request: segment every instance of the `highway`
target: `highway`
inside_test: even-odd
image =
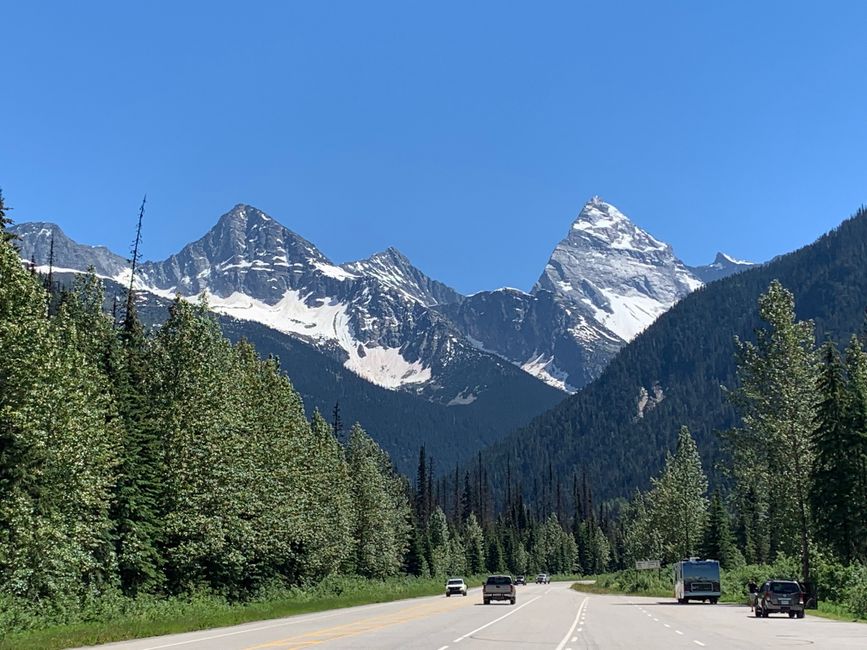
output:
[[[777,615],[765,620],[753,618],[747,606],[690,604],[681,606],[672,600],[638,597],[581,594],[570,589],[570,583],[519,586],[517,605],[482,605],[480,589],[472,589],[467,597],[429,597],[338,610],[246,624],[232,627],[103,645],[105,649],[142,650],[246,650],[349,649],[490,650],[498,648],[566,650],[591,649],[657,650],[710,648],[733,649],[783,648],[808,646],[819,649],[867,648],[867,625],[832,621],[812,616],[799,620]]]

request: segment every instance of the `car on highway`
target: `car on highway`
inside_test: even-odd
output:
[[[756,595],[754,612],[757,618],[766,618],[772,613],[787,613],[790,618],[804,618],[805,595],[799,583],[795,581],[774,579],[765,582]]]
[[[486,606],[495,600],[508,600],[513,606],[516,601],[516,590],[510,575],[490,575],[487,579],[483,588],[483,601]]]
[[[541,573],[536,576],[536,578],[535,582],[538,584],[549,584],[550,582],[550,578],[547,574],[543,573]]]
[[[467,596],[467,586],[465,582],[462,578],[449,578],[445,587],[445,593],[446,597],[459,594],[463,596]]]
[[[526,585],[526,581],[524,576],[522,575],[517,575],[515,579],[514,584],[517,585]]]

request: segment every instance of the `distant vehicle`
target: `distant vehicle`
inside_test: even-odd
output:
[[[715,560],[700,560],[696,558],[690,558],[676,563],[674,569],[675,597],[679,603],[686,604],[690,600],[699,600],[716,604],[721,595],[719,562]]]
[[[454,594],[460,594],[466,597],[467,593],[467,586],[462,578],[450,578],[447,583],[445,595],[449,597]]]
[[[486,606],[494,600],[508,600],[513,606],[516,601],[516,590],[511,577],[507,575],[490,575],[487,579],[483,589],[483,601]]]
[[[787,613],[790,618],[804,618],[804,610],[806,598],[799,582],[788,580],[769,580],[762,585],[756,595],[755,608],[755,616],[765,618],[771,613]]]
[[[550,578],[547,574],[543,573],[541,573],[536,576],[536,580],[535,580],[537,584],[549,584],[550,582]]]
[[[517,585],[526,585],[526,581],[524,575],[520,575],[515,578],[514,584]]]

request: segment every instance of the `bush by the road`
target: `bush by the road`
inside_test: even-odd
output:
[[[861,619],[867,618],[867,568],[859,564],[844,565],[819,551],[813,555],[812,574],[817,586],[820,602],[831,605],[826,609],[838,617]],[[575,584],[575,590],[617,593],[661,597],[673,595],[673,572],[669,567],[658,571],[639,571],[632,569],[597,576],[594,585]],[[797,559],[783,555],[773,564],[761,565],[748,565],[721,571],[721,601],[747,603],[747,586],[752,578],[759,586],[766,580],[775,578],[786,579],[799,579],[800,567]]]
[[[276,584],[257,593],[255,597],[242,603],[232,601],[221,595],[203,592],[172,598],[147,595],[131,598],[115,593],[103,593],[85,600],[72,599],[32,602],[0,594],[0,650],[48,650],[211,628],[337,608],[443,593],[444,582],[442,578],[421,578],[407,577],[384,580],[372,580],[360,577],[334,576],[305,588],[287,587]],[[482,577],[467,578],[470,587],[481,585]]]

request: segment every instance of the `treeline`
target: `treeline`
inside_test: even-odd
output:
[[[794,295],[775,281],[759,299],[759,313],[765,325],[757,330],[755,342],[735,340],[738,384],[728,394],[740,413],[742,426],[721,433],[730,461],[720,467],[724,488],[707,497],[708,484],[696,446],[687,429],[681,430],[675,455],[668,455],[664,468],[647,492],[638,492],[623,511],[625,560],[659,559],[666,563],[694,555],[719,559],[724,568],[736,569],[744,565],[768,565],[795,558],[800,569],[791,577],[819,583],[820,595],[839,597],[856,613],[867,614],[867,377],[867,355],[857,334],[851,337],[842,356],[837,344],[828,340],[817,348],[813,323],[796,319]]]
[[[204,306],[175,301],[167,322],[147,333],[137,318],[133,294],[117,320],[103,313],[102,284],[92,275],[79,277],[70,290],[47,292],[44,280],[23,267],[6,228],[8,220],[0,202],[0,520],[0,593],[33,602],[73,596],[99,596],[110,592],[176,594],[204,589],[238,599],[274,583],[300,585],[337,573],[383,578],[403,572],[411,524],[409,489],[378,445],[357,425],[341,446],[328,423],[317,414],[308,422],[299,397],[274,359],[261,360],[248,343],[229,344]]]
[[[132,287],[124,303],[105,313],[103,286],[93,274],[81,275],[66,287],[22,264],[0,203],[0,596],[26,603],[89,602],[113,596],[172,596],[205,592],[240,601],[277,588],[311,585],[329,576],[354,575],[376,579],[398,576],[442,577],[490,572],[551,573],[596,572],[611,565],[615,524],[604,507],[594,506],[590,486],[575,477],[569,496],[558,487],[550,511],[527,507],[516,479],[507,482],[507,509],[497,510],[483,465],[457,479],[448,493],[423,449],[414,483],[396,472],[387,454],[357,425],[344,432],[339,412],[306,418],[302,401],[274,358],[261,359],[249,342],[229,343],[205,305],[175,300],[164,323],[146,328],[139,319]]]
[[[592,491],[585,477],[580,480],[574,475],[570,490],[559,492],[556,509],[549,511],[530,507],[525,501],[518,483],[510,477],[505,485],[496,486],[496,492],[503,493],[507,507],[495,510],[494,487],[489,484],[481,454],[473,471],[437,479],[433,461],[421,447],[413,495],[413,538],[406,569],[414,575],[470,575],[484,573],[534,574],[541,572],[552,574],[596,573],[619,565],[619,527],[604,506],[594,507]]]
[[[759,266],[709,284],[681,300],[618,353],[598,379],[557,406],[485,450],[485,460],[492,482],[503,483],[508,467],[524,476],[525,497],[535,500],[532,477],[544,478],[553,464],[554,474],[568,480],[575,468],[585,468],[598,498],[605,501],[631,497],[636,487],[649,488],[648,478],[662,469],[665,449],[674,449],[679,428],[686,424],[695,438],[712,486],[728,482],[723,470],[729,458],[717,431],[738,426],[740,414],[721,386],[737,386],[737,366],[732,347],[733,335],[749,341],[761,323],[756,308],[757,300],[775,278],[796,294],[798,319],[814,321],[817,340],[822,343],[828,335],[845,347],[851,333],[859,331],[863,323],[867,280],[867,209],[861,208],[856,215],[808,246]],[[662,391],[640,410],[642,390],[654,396],[656,385]]]

